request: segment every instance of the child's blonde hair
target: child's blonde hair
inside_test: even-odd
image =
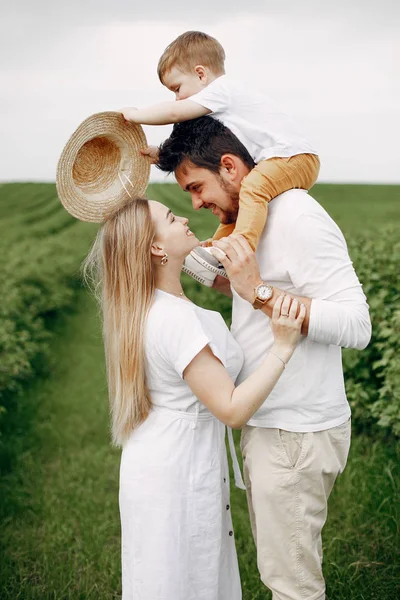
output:
[[[163,77],[175,66],[186,72],[190,72],[195,66],[200,65],[207,67],[216,75],[221,75],[225,72],[224,68],[225,54],[223,47],[216,39],[205,33],[197,31],[189,31],[180,35],[170,44],[167,47],[159,60],[157,70],[160,81],[164,84]]]

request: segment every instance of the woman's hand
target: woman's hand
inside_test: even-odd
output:
[[[284,296],[279,296],[274,305],[271,322],[271,327],[273,332],[275,349],[282,360],[286,363],[290,358],[299,340],[301,333],[301,329],[306,313],[306,309],[304,304],[300,304],[296,298],[292,299],[289,294]]]

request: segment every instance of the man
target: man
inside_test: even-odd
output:
[[[320,205],[305,190],[289,190],[271,202],[268,221],[255,256],[244,238],[234,235],[213,244],[222,251],[218,255],[230,278],[233,289],[232,333],[244,350],[245,362],[240,378],[245,378],[259,365],[273,341],[269,320],[275,300],[283,292],[299,298],[308,308],[302,331],[304,335],[278,384],[262,407],[243,430],[241,442],[251,524],[257,549],[258,565],[262,581],[272,591],[274,600],[322,600],[325,596],[325,585],[322,572],[322,554],[321,531],[327,516],[327,501],[337,476],[345,467],[350,444],[350,409],[345,394],[341,358],[341,347],[365,348],[370,339],[371,327],[366,300],[348,254],[345,241],[338,227]],[[176,125],[170,137],[160,148],[159,166],[163,171],[174,172],[179,185],[191,194],[193,207],[210,209],[222,223],[234,222],[237,214],[240,185],[254,164],[245,147],[226,127],[210,116]],[[229,294],[229,282],[218,276],[213,287]]]

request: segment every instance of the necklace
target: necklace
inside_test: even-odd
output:
[[[173,295],[177,297],[184,298],[184,293],[182,290],[180,293],[176,293],[171,291],[162,290],[161,288],[157,288],[159,289],[165,293],[167,293]]]

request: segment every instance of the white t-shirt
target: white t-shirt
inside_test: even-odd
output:
[[[198,400],[182,377],[184,370],[198,353],[208,344],[214,354],[223,364],[234,382],[243,364],[243,352],[227,327],[220,313],[201,308],[192,303],[157,289],[155,293],[155,299],[147,317],[145,339],[146,370],[147,382],[153,405],[180,411],[195,412],[197,407],[200,413],[208,410]]]
[[[324,430],[343,423],[350,417],[350,409],[346,397],[341,358],[341,347],[364,348],[368,343],[372,332],[367,302],[349,256],[345,240],[339,228],[322,207],[305,190],[289,190],[274,199],[269,205],[268,219],[256,253],[262,280],[289,293],[312,298],[308,337],[302,337],[295,352],[276,386],[249,424],[255,426],[279,428],[290,431],[303,432]],[[232,333],[243,349],[245,361],[237,383],[242,381],[262,363],[273,343],[273,335],[267,315],[233,293],[233,306]]]
[[[215,80],[201,91],[188,99],[212,111],[210,116],[217,118],[235,134],[247,149],[255,163],[274,157],[288,157],[304,153],[317,154],[311,145],[296,128],[287,115],[270,99],[263,94],[249,87],[243,82],[237,82],[231,79],[226,74]]]

